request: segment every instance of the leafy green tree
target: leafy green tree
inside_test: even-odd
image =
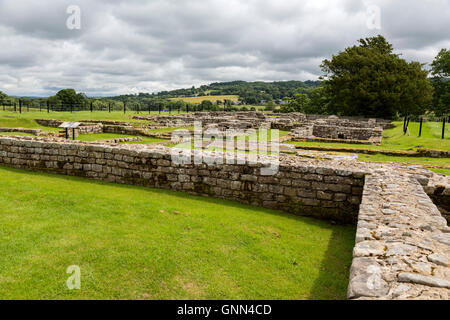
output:
[[[433,102],[431,110],[435,112],[439,116],[445,115],[450,113],[450,50],[442,49],[437,56],[431,65],[433,78],[431,79],[434,89]]]
[[[79,106],[84,104],[87,100],[86,96],[84,94],[80,93],[77,94],[75,90],[73,89],[63,89],[58,92],[55,96],[49,98],[50,103],[53,105],[58,105],[63,107],[64,108],[68,108],[71,106]]]
[[[211,110],[213,106],[213,103],[209,100],[203,100],[200,105],[200,110],[207,111]]]
[[[1,91],[0,92],[0,106],[4,104],[5,103],[6,103],[8,96],[4,93]]]
[[[432,97],[433,89],[427,77],[429,72],[423,69],[423,64],[416,62],[408,62],[393,53],[393,47],[383,36],[379,36],[359,40],[360,45],[348,48],[334,56],[329,60],[324,60],[321,67],[324,74],[324,84],[325,92],[330,100],[327,108],[329,113],[342,115],[387,118],[394,118],[399,115],[421,114],[429,107]]]
[[[442,49],[437,56],[431,65],[432,67],[432,74],[441,78],[450,78],[450,50],[444,49]]]
[[[289,98],[287,104],[282,105],[280,109],[281,112],[283,113],[296,112],[300,112],[305,113],[309,106],[310,102],[310,100],[306,94],[295,94],[293,98]]]
[[[307,114],[328,114],[328,110],[329,98],[326,94],[325,89],[324,87],[316,87],[318,88],[314,88],[309,91],[309,96],[310,102],[305,110],[306,115]]]

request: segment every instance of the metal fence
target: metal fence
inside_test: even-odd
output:
[[[415,122],[419,124],[419,128],[418,137],[421,137],[422,135],[424,123],[429,122],[440,124],[442,129],[441,138],[444,139],[446,138],[446,131],[448,131],[450,127],[450,116],[437,117],[435,116],[424,116],[420,117],[414,116],[410,116],[412,117],[404,117],[403,122],[403,132],[405,135],[409,133],[409,129],[410,123],[414,123]]]
[[[49,101],[24,101],[20,100],[17,102],[0,104],[0,110],[5,111],[21,113],[28,112],[73,112],[86,111],[95,112],[99,111],[110,112],[119,111],[125,113],[129,112],[139,114],[144,113],[159,112],[157,113],[167,112],[170,114],[175,113],[188,112],[196,112],[211,111],[206,109],[201,105],[191,105],[187,104],[182,106],[167,105],[161,104],[145,104],[134,102],[105,103],[96,101],[95,102],[64,104],[53,104]],[[224,106],[217,111],[232,111],[229,107]]]

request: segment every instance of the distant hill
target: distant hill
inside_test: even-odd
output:
[[[212,83],[208,85],[204,85],[197,88],[193,87],[168,91],[163,91],[155,94],[143,93],[137,95],[124,95],[112,98],[114,99],[124,101],[135,98],[158,98],[162,99],[185,98],[196,98],[190,100],[201,101],[201,97],[214,96],[238,96],[239,100],[246,104],[259,104],[268,101],[278,101],[286,97],[291,97],[297,93],[308,93],[310,89],[321,85],[321,81],[289,81],[267,82],[257,82],[234,81],[228,82]],[[206,98],[203,100],[211,100]]]

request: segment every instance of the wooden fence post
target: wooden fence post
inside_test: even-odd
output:
[[[445,131],[446,119],[445,116],[443,120],[442,133],[442,139],[445,139]]]
[[[419,133],[419,137],[421,137],[422,131],[423,122],[423,118],[420,118],[420,126]]]

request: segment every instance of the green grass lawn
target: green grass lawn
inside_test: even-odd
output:
[[[76,139],[76,140],[85,141],[94,141],[112,139],[118,138],[122,138],[137,137],[133,135],[118,134],[112,133],[101,133],[99,134],[80,134]],[[131,143],[138,144],[145,144],[159,142],[168,142],[170,141],[166,139],[150,138],[152,137],[141,136],[142,140],[140,141],[136,141],[124,142],[131,144]]]
[[[21,114],[12,112],[6,112],[0,111],[0,127],[16,127],[37,128],[45,130],[53,129],[57,131],[57,128],[51,128],[40,126],[33,119],[55,119],[69,121],[96,120],[105,120],[124,121],[132,123],[143,123],[147,124],[150,122],[133,119],[131,117],[138,114],[134,112],[129,112],[125,114],[123,112],[115,111],[110,113],[106,111],[96,111],[94,112],[84,111],[69,113],[71,112],[25,112]],[[149,112],[142,112],[139,115],[147,116]],[[150,113],[153,115],[158,114],[158,112],[157,111]],[[168,115],[168,112],[163,112],[160,114]]]
[[[99,182],[80,178],[31,172],[0,167],[0,299],[345,299],[355,231],[355,227],[330,225],[326,222],[216,199],[198,197],[176,192]],[[71,264],[81,267],[81,290],[68,290],[65,283],[69,276],[65,271]]]
[[[443,150],[450,150],[450,125],[446,125],[446,138],[441,140],[442,128],[442,123],[429,122],[425,123],[422,130],[422,137],[418,138],[419,128],[419,123],[410,123],[410,135],[403,135],[403,122],[394,122],[396,128],[384,131],[382,143],[380,146],[336,143],[308,142],[289,142],[296,145],[309,146],[340,147],[359,149],[394,150],[413,151],[419,148]],[[428,167],[433,171],[445,174],[450,175],[450,159],[446,158],[401,157],[384,155],[380,154],[375,155],[357,154],[360,161],[388,162],[414,164],[419,164]],[[441,168],[434,168],[436,166]]]
[[[178,130],[194,130],[194,127],[192,126],[188,127],[167,127],[155,129],[151,129],[147,130],[150,132],[157,133],[163,133],[172,132]]]
[[[439,168],[430,168],[431,171],[442,174],[450,176],[450,167],[449,169]]]
[[[16,136],[36,136],[30,133],[18,132],[0,132],[0,135],[7,136],[15,135]]]
[[[419,123],[410,123],[410,135],[403,135],[403,122],[393,122],[397,126],[393,129],[385,130],[383,134],[382,144],[380,146],[372,145],[349,144],[339,143],[313,142],[292,142],[297,145],[312,146],[348,147],[349,148],[388,150],[417,150],[418,148],[422,148],[444,150],[450,150],[450,125],[446,125],[446,132],[445,139],[441,139],[442,129],[442,123],[430,122],[424,123],[422,131],[422,137],[418,138],[419,128]]]
[[[414,157],[405,157],[389,156],[380,154],[374,155],[358,154],[358,159],[362,161],[381,162],[407,163],[408,164],[418,164],[430,167],[436,166],[444,168],[450,168],[450,158],[436,158]]]

